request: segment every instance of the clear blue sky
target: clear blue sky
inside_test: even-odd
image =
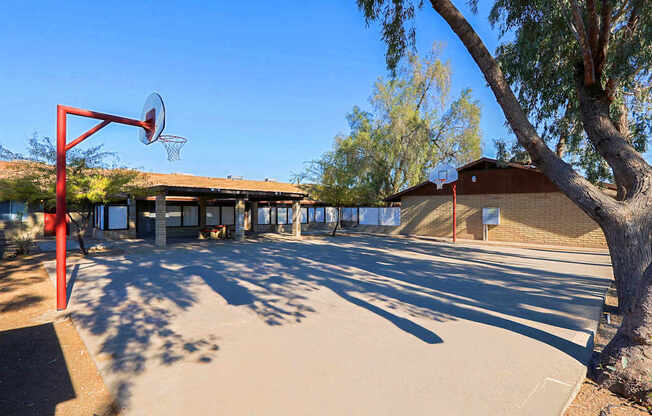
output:
[[[144,146],[137,141],[137,130],[133,127],[110,125],[85,144],[103,143],[118,153],[123,163],[150,171],[190,173],[211,176],[241,175],[255,180],[270,177],[283,181],[302,169],[302,164],[329,149],[336,133],[348,131],[345,116],[355,104],[367,108],[372,86],[377,77],[386,75],[384,47],[378,26],[367,28],[354,0],[318,2],[209,2],[192,1],[82,2],[32,2],[3,0],[0,9],[3,23],[0,27],[0,144],[21,152],[32,133],[55,138],[56,104],[61,104],[138,118],[145,98],[154,90],[163,96],[168,113],[166,133],[189,137],[180,162],[168,163],[160,143]],[[427,52],[435,40],[447,45],[442,58],[450,59],[453,70],[453,94],[469,86],[481,103],[484,155],[494,157],[493,138],[505,136],[504,117],[478,69],[457,38],[427,4],[417,18],[417,39],[419,52]],[[470,19],[492,51],[497,44],[497,36],[486,21],[487,9]],[[74,118],[68,122],[69,141],[95,122]]]

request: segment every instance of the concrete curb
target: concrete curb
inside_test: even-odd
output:
[[[571,392],[567,401],[560,411],[560,416],[563,416],[577,396],[582,386],[587,375],[588,367],[589,366],[585,366],[582,371],[578,373],[574,388]],[[595,334],[597,330],[597,326],[595,331],[591,334],[588,344],[590,346],[590,350],[593,351]]]
[[[584,373],[580,375],[575,387],[571,393],[569,399],[565,405],[562,409],[560,415],[563,416],[577,396],[580,390],[583,383],[587,376],[588,370],[595,347],[595,337],[598,331],[604,311],[606,302],[606,298],[609,291],[609,288],[605,293],[602,298],[602,306],[600,310],[599,314],[596,320],[597,324],[590,337],[587,347],[590,347],[591,357]]]

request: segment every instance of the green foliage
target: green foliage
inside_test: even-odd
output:
[[[33,245],[33,238],[30,233],[24,232],[26,233],[21,233],[16,235],[12,238],[12,242],[16,249],[15,255],[25,255],[29,254]]]
[[[504,164],[508,162],[512,162],[526,164],[531,164],[531,159],[526,150],[516,142],[512,142],[510,147],[509,143],[504,139],[497,139],[493,141],[497,150],[496,153],[496,157],[497,161]]]
[[[384,198],[407,187],[415,185],[425,180],[429,171],[440,161],[448,159],[462,164],[478,157],[481,152],[479,124],[481,107],[473,100],[470,90],[466,90],[453,100],[449,95],[451,72],[450,65],[438,60],[436,47],[431,55],[423,59],[411,53],[396,73],[396,77],[388,80],[381,78],[376,82],[370,100],[374,112],[366,112],[357,107],[347,116],[351,133],[336,137],[333,150],[324,154],[321,159],[309,163],[301,178],[315,183],[311,193],[316,198],[329,203],[360,204],[381,204]]]
[[[497,49],[497,58],[509,83],[515,88],[520,103],[538,129],[542,138],[554,145],[562,140],[564,158],[582,171],[593,182],[612,179],[610,168],[587,139],[581,120],[576,89],[576,73],[582,64],[582,51],[577,41],[569,4],[550,1],[497,0],[489,16],[492,24],[498,27],[506,39]],[[596,1],[597,14],[609,13],[612,20],[612,29],[608,43],[608,50],[599,82],[605,89],[610,82],[614,85],[612,111],[612,118],[616,125],[627,124],[622,130],[638,152],[645,152],[649,146],[652,123],[651,69],[652,65],[652,3],[648,1],[613,0],[604,2]],[[588,21],[588,12],[583,9],[584,20]]]
[[[73,149],[67,152],[66,180],[67,186],[66,200],[69,211],[85,212],[92,204],[109,202],[112,198],[139,193],[141,188],[136,183],[141,173],[118,167],[115,154],[103,151],[102,145],[83,149]],[[0,145],[0,159],[20,162],[20,168],[12,176],[0,180],[0,200],[13,200],[26,201],[31,204],[42,203],[45,209],[53,209],[56,204],[56,148],[48,137],[40,139],[34,135],[29,141],[27,155],[15,153]]]
[[[139,172],[118,167],[116,156],[112,153],[103,151],[102,146],[97,146],[84,149],[73,149],[67,152],[66,181],[66,201],[68,213],[75,212],[77,216],[68,215],[78,229],[78,238],[83,248],[83,236],[90,223],[92,208],[95,203],[105,203],[117,198],[122,200],[128,195],[136,195],[142,193],[143,180]],[[35,135],[29,141],[27,155],[15,153],[0,145],[0,159],[19,162],[13,172],[0,180],[0,200],[12,200],[25,201],[31,205],[42,205],[45,210],[53,210],[56,205],[56,148],[48,137],[40,139]]]
[[[613,176],[610,168],[588,140],[580,115],[576,86],[576,74],[583,69],[582,52],[577,31],[572,22],[572,3],[549,0],[496,0],[489,16],[490,22],[499,28],[503,40],[497,51],[497,58],[508,82],[516,92],[520,103],[544,140],[554,147],[558,147],[566,160],[582,171],[591,181],[610,180]],[[652,4],[649,0],[595,0],[597,21],[603,23],[603,16],[609,16],[611,28],[606,37],[606,54],[599,71],[601,87],[612,89],[612,119],[636,149],[641,153],[649,149],[652,130]],[[382,37],[387,45],[387,65],[393,71],[401,58],[413,50],[415,37],[413,20],[416,10],[423,6],[423,1],[405,0],[357,0],[359,8],[363,11],[367,24],[378,21],[382,26]],[[587,2],[577,1],[584,22],[590,22]],[[472,10],[477,11],[478,0],[470,0]]]

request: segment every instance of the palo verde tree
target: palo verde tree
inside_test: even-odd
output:
[[[450,92],[452,73],[449,62],[443,62],[438,58],[439,46],[435,45],[430,53],[423,58],[411,53],[406,56],[392,78],[386,80],[381,77],[375,84],[370,100],[372,112],[361,112],[357,107],[348,117],[351,129],[350,135],[364,156],[365,168],[362,179],[371,195],[380,203],[387,197],[408,187],[413,186],[425,180],[429,171],[441,160],[450,160],[462,164],[478,157],[481,153],[479,122],[481,113],[479,105],[473,98],[469,89],[463,90],[458,97],[452,98]]]
[[[360,154],[350,138],[344,137],[336,137],[333,150],[323,154],[320,159],[308,162],[304,171],[294,176],[293,180],[305,189],[313,198],[331,205],[337,208],[337,216],[335,225],[332,232],[333,237],[341,224],[342,212],[342,206],[360,204],[359,196],[365,192],[360,189],[364,186],[361,182],[361,169],[363,162]]]
[[[499,0],[495,2],[490,18],[515,37],[504,42],[498,51],[498,61],[487,49],[481,39],[460,11],[448,0],[431,0],[430,4],[457,35],[485,77],[520,145],[526,149],[535,165],[570,199],[601,226],[609,246],[623,323],[596,363],[594,373],[599,382],[616,392],[643,401],[652,402],[652,169],[637,148],[642,148],[636,141],[649,141],[649,87],[652,65],[652,3],[648,0],[583,0],[555,1]],[[399,0],[356,0],[368,22],[380,21],[388,48],[387,63],[391,69],[414,43],[415,30],[411,21],[423,1]],[[587,146],[608,165],[619,191],[617,199],[609,196],[579,173],[546,143],[545,136],[557,136],[557,141],[572,128],[563,125],[564,120],[572,122]],[[569,117],[563,118],[570,106]]]
[[[139,194],[145,181],[140,172],[115,167],[116,157],[114,153],[103,151],[102,145],[84,149],[76,148],[68,151],[66,173],[67,189],[66,200],[68,217],[74,225],[75,234],[82,254],[88,254],[84,240],[91,223],[94,204],[109,202],[113,199]],[[31,205],[40,205],[47,210],[53,210],[56,205],[56,148],[48,137],[40,139],[35,135],[28,141],[28,151],[26,155],[15,153],[0,145],[0,160],[16,161],[12,174],[0,180],[0,200],[15,200],[24,201]]]
[[[338,185],[345,184],[352,187],[344,194],[355,204],[381,205],[386,197],[425,180],[429,171],[440,161],[450,159],[462,164],[478,157],[481,153],[479,124],[480,110],[478,103],[472,98],[470,90],[463,90],[459,96],[452,98],[450,93],[451,73],[450,65],[441,61],[437,56],[437,45],[427,57],[421,58],[411,53],[403,60],[394,77],[387,79],[380,78],[376,82],[370,99],[371,111],[367,113],[356,106],[347,116],[350,133],[336,137],[333,150],[324,154],[320,160],[309,163],[305,176],[319,185],[330,183],[335,179]]]

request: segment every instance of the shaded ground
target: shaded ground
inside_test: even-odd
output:
[[[569,416],[615,416],[638,415],[652,415],[652,408],[648,411],[642,407],[632,403],[625,399],[612,393],[606,389],[602,389],[591,380],[587,378],[583,384],[579,393],[564,415]],[[618,312],[618,302],[615,285],[611,286],[605,297],[604,314],[601,318],[597,333],[596,333],[594,350],[596,354],[601,352],[616,333],[622,322],[622,317]]]
[[[69,262],[73,284],[69,310],[111,391],[130,414],[447,414],[558,414],[583,376],[604,292],[612,279],[608,253],[604,252],[451,245],[413,239],[344,236],[335,238],[216,244],[212,242],[176,245],[167,250],[141,251]]]
[[[115,415],[111,406],[111,398],[97,370],[71,321],[64,316],[53,312],[55,304],[53,287],[41,265],[42,254],[28,258],[2,259],[0,265],[0,415]]]

